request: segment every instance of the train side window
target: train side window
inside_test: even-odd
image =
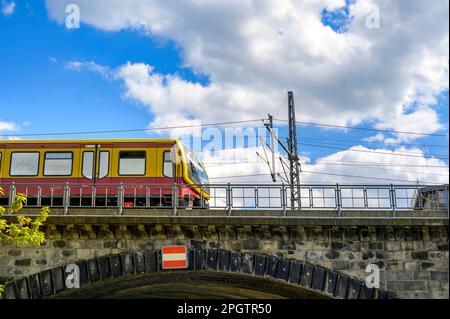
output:
[[[39,169],[39,156],[40,156],[39,152],[13,152],[11,156],[10,172],[10,176],[37,176]]]
[[[82,170],[82,174],[85,178],[92,179],[93,177],[92,172],[93,174],[93,170],[94,152],[92,151],[85,151],[84,153],[83,151]]]
[[[109,152],[107,151],[102,151],[100,152],[99,161],[99,172],[98,176],[100,179],[108,176],[109,172]]]
[[[173,178],[173,169],[172,152],[170,151],[164,151],[163,154],[163,174],[166,178],[167,177]]]
[[[46,152],[44,160],[44,173],[43,171],[44,176],[72,176],[72,164],[73,156],[72,152]]]
[[[145,175],[146,157],[146,151],[121,151],[119,154],[119,175]]]

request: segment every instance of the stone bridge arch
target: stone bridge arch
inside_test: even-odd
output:
[[[80,289],[66,289],[65,281],[67,277],[66,266],[49,269],[8,282],[5,286],[4,299],[77,298],[174,297],[184,298],[183,292],[195,288],[194,297],[240,298],[244,297],[277,298],[327,298],[350,299],[378,299],[395,298],[394,294],[381,289],[368,288],[362,281],[339,272],[306,262],[292,259],[288,259],[270,255],[217,249],[189,249],[188,254],[188,268],[184,270],[163,270],[161,266],[161,250],[141,250],[119,253],[75,262],[80,271]],[[181,290],[177,296],[177,289]]]

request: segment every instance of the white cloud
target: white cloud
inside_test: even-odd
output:
[[[417,182],[448,183],[449,174],[448,165],[438,158],[426,158],[421,150],[413,148],[408,149],[402,148],[392,151],[384,149],[370,149],[360,146],[350,148],[321,158],[312,163],[306,158],[301,159],[302,165],[301,184],[324,183],[333,184],[337,183],[386,184],[405,184]],[[204,161],[212,183],[229,182],[243,182],[260,183],[271,182],[268,165],[256,159],[256,151],[262,153],[262,149],[256,148],[244,149],[223,150],[212,156],[205,155]],[[277,159],[276,166],[276,172],[283,172],[282,168]],[[228,176],[238,176],[243,175],[245,177],[235,178],[228,178]],[[412,153],[418,156],[399,156]],[[351,150],[358,150],[363,152],[356,152]],[[227,161],[230,157],[234,161]],[[224,177],[224,179],[217,179],[217,177]],[[378,154],[373,152],[378,152],[386,154]]]
[[[57,58],[53,56],[49,56],[48,58],[50,62],[55,63],[55,64],[59,63],[58,59]]]
[[[308,183],[316,181],[328,183],[361,183],[386,184],[413,183],[416,181],[423,183],[448,183],[448,165],[440,159],[432,158],[427,158],[421,149],[414,148],[406,148],[402,147],[392,151],[385,149],[371,149],[360,146],[356,146],[349,149],[329,155],[319,159],[312,165],[303,165],[304,170],[308,172],[303,174],[303,182]],[[368,179],[364,178],[352,177],[350,176],[360,176],[369,177]],[[309,172],[323,173],[330,173],[329,175],[325,174],[315,174]],[[400,156],[405,154],[415,156]],[[431,166],[444,166],[442,167],[429,167]],[[385,153],[383,154],[378,154],[374,152]]]
[[[134,29],[160,39],[171,39],[181,48],[184,65],[210,77],[210,84],[205,86],[183,80],[178,75],[156,74],[151,66],[140,63],[130,63],[123,65],[119,76],[125,83],[127,97],[145,104],[156,116],[155,123],[166,121],[163,117],[181,120],[193,117],[203,120],[233,120],[265,115],[278,109],[285,103],[287,90],[295,91],[299,120],[326,122],[337,124],[352,124],[375,120],[379,127],[398,129],[411,126],[415,119],[424,116],[423,125],[414,127],[414,131],[432,132],[440,128],[436,111],[430,107],[436,102],[436,95],[448,88],[448,1],[359,1],[350,6],[351,22],[346,33],[337,33],[321,23],[321,12],[324,7],[330,10],[342,8],[346,1],[294,1],[290,0],[270,1],[208,1],[200,0],[182,1],[124,0],[93,1],[79,0],[81,19],[87,24],[106,31],[117,31],[123,29]],[[46,0],[49,15],[61,23],[65,22],[64,7],[71,1]],[[365,21],[375,3],[380,8],[380,29],[366,28]]]
[[[116,78],[123,79],[126,91],[125,97],[137,100],[145,104],[155,116],[152,126],[165,126],[177,123],[181,125],[191,116],[206,122],[247,119],[255,119],[255,110],[258,106],[267,102],[265,94],[257,92],[247,92],[238,86],[229,85],[225,88],[213,83],[207,86],[185,81],[176,75],[166,75],[155,73],[152,66],[141,63],[128,63],[117,69]]]
[[[412,113],[406,114],[402,113],[392,118],[386,118],[384,122],[376,124],[375,127],[380,129],[384,129],[395,128],[399,131],[408,132],[432,133],[442,128],[442,126],[439,122],[437,113],[429,107],[424,106],[420,106]],[[406,134],[398,134],[398,141],[407,141],[412,139],[417,138],[417,136]]]
[[[448,0],[431,1],[358,1],[350,6],[347,32],[337,33],[320,21],[322,8],[330,10],[342,8],[346,1],[301,1],[283,0],[277,1],[199,0],[183,1],[121,0],[96,1],[78,0],[82,22],[110,33],[124,29],[132,29],[161,40],[172,39],[181,50],[184,66],[209,77],[209,84],[192,83],[175,74],[159,74],[152,65],[139,62],[128,62],[113,70],[90,61],[72,65],[74,69],[87,69],[100,74],[106,74],[124,82],[124,97],[146,105],[154,116],[152,126],[167,126],[190,123],[191,119],[200,119],[204,122],[215,122],[263,117],[268,113],[273,113],[286,105],[286,90],[295,91],[298,120],[343,125],[373,122],[376,128],[432,133],[442,128],[434,106],[438,94],[448,89]],[[448,168],[420,167],[415,165],[430,165],[447,166],[442,160],[426,158],[420,150],[399,148],[393,151],[382,149],[376,151],[398,154],[406,151],[419,153],[418,157],[376,154],[366,148],[355,147],[363,152],[345,150],[320,159],[314,164],[303,164],[302,183],[321,182],[384,183],[380,180],[347,177],[353,175],[398,180],[448,182]],[[234,181],[269,181],[267,166],[254,162],[207,166],[211,177],[237,175],[256,175]],[[71,1],[46,0],[49,16],[64,24],[64,7]],[[380,9],[380,29],[367,28],[365,21],[375,5]],[[389,143],[414,139],[417,135],[387,137],[380,133],[367,140]],[[243,149],[237,149],[205,157],[205,161],[222,163],[231,152],[238,155]],[[376,168],[357,165],[333,165],[343,161],[377,163]]]
[[[5,132],[13,132],[18,130],[19,128],[20,127],[16,124],[15,123],[2,121],[0,119],[0,134],[5,134]],[[0,139],[2,139],[5,137],[1,136],[0,135]],[[12,137],[8,137],[9,139]]]
[[[14,131],[18,129],[17,125],[11,122],[8,122],[0,121],[0,131]]]
[[[371,143],[374,142],[382,142],[386,139],[385,138],[384,134],[380,133],[377,133],[376,135],[366,138],[363,139],[363,141]]]
[[[74,60],[65,63],[65,67],[70,70],[77,71],[86,70],[97,74],[101,76],[106,79],[111,79],[114,75],[112,70],[108,67],[100,65],[92,61],[82,61]],[[57,62],[56,58],[52,57],[49,58],[51,62],[57,63]]]
[[[13,1],[10,2],[6,1],[2,1],[1,4],[1,11],[3,15],[8,16],[12,15],[14,12],[16,7],[16,3]]]

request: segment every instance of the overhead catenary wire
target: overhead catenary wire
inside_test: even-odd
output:
[[[345,177],[364,179],[376,180],[402,182],[414,183],[415,184],[417,183],[417,179],[416,181],[401,179],[382,178],[365,176],[354,175],[342,174],[338,174],[326,172],[316,172],[312,171],[302,170],[302,173],[318,174],[323,175],[327,175]],[[268,176],[271,174],[265,173],[262,173],[258,174],[249,174],[229,176],[219,177],[211,177],[208,179],[212,180],[219,179],[236,178],[239,178],[259,176]],[[437,185],[441,183],[425,181],[422,181],[419,183],[424,184]],[[278,172],[275,174],[283,174],[279,172]]]
[[[444,157],[438,154],[430,153],[425,153],[423,154],[419,152],[402,151],[385,149],[387,150],[385,151],[398,152],[396,153],[390,153],[382,152],[382,154],[391,155],[401,155],[406,154],[419,155],[416,157],[433,157],[443,159],[448,159],[448,157]],[[322,147],[325,148],[330,145],[335,145],[347,147],[364,146],[362,145],[349,145],[332,143],[322,142],[315,142],[314,144],[310,144],[302,142],[297,143],[302,144],[308,146],[315,146],[320,147],[319,145],[323,145]],[[337,148],[334,146],[329,148],[347,150],[352,151],[351,149],[347,148]],[[202,142],[204,141],[201,141],[197,142],[193,142],[194,145],[196,145],[208,142],[210,141],[208,141]],[[367,150],[373,153],[377,153],[380,151],[372,150]],[[228,137],[229,138],[223,138],[227,140],[232,139],[234,139],[232,137]],[[253,147],[257,147],[259,145],[252,145]],[[358,141],[363,144],[366,142],[364,142]],[[306,140],[303,137],[302,140]],[[226,148],[222,150],[226,150],[228,148]]]
[[[369,141],[362,139],[357,140],[349,139],[335,139],[327,137],[323,138],[315,138],[307,136],[302,136],[302,140],[325,141],[333,141],[353,143],[371,144],[378,145],[388,146],[392,145],[405,146],[428,147],[435,148],[444,148],[448,149],[448,145],[429,144],[417,143],[390,142],[379,142]],[[202,137],[188,136],[185,138],[194,144],[210,143],[213,140],[210,136],[208,140]],[[233,140],[238,138],[238,136],[227,136],[229,137],[224,136],[218,138],[219,142],[225,140]],[[278,138],[282,140],[286,140],[288,136],[279,135]],[[258,138],[258,134],[253,137]]]
[[[344,139],[336,139],[325,137],[327,138],[315,138],[306,136],[302,136],[302,140],[331,141],[345,142],[352,143],[360,143],[367,144],[382,145],[387,146],[391,145],[406,146],[427,147],[436,148],[444,148],[448,149],[448,145],[429,144],[417,143],[392,142],[385,142],[387,141],[380,142],[370,141],[362,139],[358,140]]]
[[[417,183],[417,179],[416,181],[401,179],[395,179],[379,177],[363,176],[358,175],[340,174],[333,173],[327,172],[318,172],[305,170],[301,172],[303,173],[318,174],[345,177],[355,178],[368,179],[374,180],[393,181],[404,182],[413,183]],[[419,183],[428,184],[438,184],[435,182],[422,181]]]
[[[176,129],[196,127],[211,126],[229,125],[234,124],[246,123],[257,122],[262,121],[262,119],[251,119],[247,120],[233,121],[210,123],[198,124],[183,125],[175,126],[159,127],[141,128],[133,129],[111,130],[88,131],[70,132],[60,132],[38,133],[33,133],[11,134],[0,134],[0,136],[5,137],[15,137],[38,136],[57,136],[74,135],[97,134],[120,133],[132,132],[147,131],[167,130],[172,129]]]
[[[372,131],[389,133],[400,134],[418,135],[425,136],[431,136],[446,137],[448,136],[444,134],[430,133],[415,132],[407,131],[401,131],[395,130],[381,129],[371,128],[359,127],[349,126],[330,124],[319,123],[302,121],[296,121],[297,124],[310,125],[316,126],[329,127],[345,129],[361,130],[368,131]],[[288,120],[278,119],[274,119],[274,121],[284,122],[288,122]]]
[[[424,155],[432,156],[437,157],[441,155],[429,153],[425,154],[424,154],[420,152],[401,151],[395,150],[396,154],[405,154],[420,155],[421,158]],[[324,146],[330,145],[334,146],[332,145],[340,146],[349,147],[349,145],[333,143],[321,142],[317,142],[314,144],[322,145],[326,145]],[[360,146],[362,145],[354,145],[350,147]],[[344,148],[347,150],[348,150],[348,148]],[[388,150],[386,151],[390,151],[392,150]],[[374,151],[376,150],[371,150]],[[445,159],[447,159],[446,157]]]
[[[15,137],[38,136],[54,136],[94,134],[121,133],[131,132],[164,130],[186,128],[194,127],[227,125],[244,123],[259,122],[265,120],[261,118],[256,119],[240,120],[198,124],[193,124],[173,126],[159,127],[140,128],[128,129],[108,130],[88,131],[66,132],[29,133],[7,134],[0,134],[3,137]],[[300,121],[296,121],[297,124],[312,125],[316,126],[331,127],[345,129],[349,129],[382,132],[400,134],[407,134],[427,136],[431,136],[448,137],[444,134],[402,131],[382,129],[359,127],[339,125],[319,123]],[[279,119],[274,119],[274,121],[284,122],[288,122],[287,120]]]
[[[368,169],[374,169],[378,170],[394,172],[412,174],[423,175],[446,176],[450,176],[447,174],[433,172],[415,171],[407,171],[390,168],[385,165],[384,166],[370,165],[345,164],[339,163],[334,164],[327,163],[325,164],[333,166],[353,166],[364,167]],[[225,166],[241,164],[266,164],[262,161],[236,161],[234,162],[207,162],[203,164],[208,168],[211,168],[219,166]],[[323,164],[324,163],[305,163],[307,162],[301,164],[307,166],[305,167],[311,166]],[[448,167],[446,167],[448,171]]]
[[[343,164],[347,165],[366,166],[382,166],[403,167],[412,167],[433,168],[444,168],[449,169],[449,167],[445,165],[425,165],[407,164],[385,163],[380,163],[364,161],[332,161],[320,160],[319,162],[309,163],[311,162],[306,162],[303,164],[309,165],[324,164],[330,164],[337,163],[343,165]]]
[[[326,164],[330,165],[349,166],[374,167],[402,167],[425,168],[444,168],[448,170],[450,166],[442,165],[423,165],[407,164],[385,163],[368,162],[360,161],[327,161],[321,160],[317,162],[308,162],[302,161],[301,164],[310,166],[315,165],[322,165]],[[205,166],[219,165],[228,164],[226,165],[235,164],[246,164],[265,163],[259,158],[246,158],[248,159],[236,160],[229,160],[231,161],[224,160],[220,161],[216,159],[215,161],[202,161]]]
[[[376,154],[379,154],[391,156],[401,156],[412,157],[425,158],[423,157],[427,154],[421,155],[395,153],[383,152],[371,150],[364,150],[338,147],[315,144],[299,142],[298,144],[315,147],[332,149],[345,150],[345,151],[360,152]],[[428,155],[433,157],[434,158],[440,159],[444,159],[448,160],[448,157],[444,157],[432,155]]]

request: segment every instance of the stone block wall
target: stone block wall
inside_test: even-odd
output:
[[[144,224],[130,225],[60,225],[50,224],[45,228],[47,239],[45,245],[38,248],[13,246],[3,243],[0,247],[0,277],[7,279],[31,274],[80,260],[128,251],[148,249],[160,249],[161,245],[184,244],[194,248],[211,249],[223,249],[235,251],[248,251],[305,261],[338,271],[365,281],[367,264],[377,264],[381,271],[381,287],[403,298],[449,298],[448,275],[448,226],[440,226],[411,227],[405,226],[298,226],[294,227],[276,226],[215,226]]]

